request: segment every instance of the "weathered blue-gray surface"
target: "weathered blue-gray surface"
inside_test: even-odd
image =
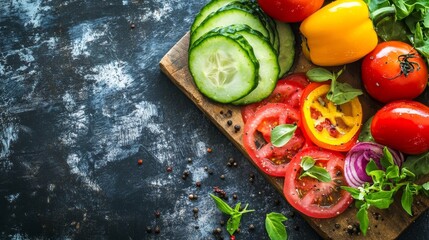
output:
[[[187,32],[196,13],[208,1],[152,0],[148,1],[132,0],[113,1],[3,0],[0,6],[0,238],[9,239],[215,239],[212,230],[221,226],[224,239],[228,236],[220,221],[227,219],[216,208],[209,196],[215,186],[227,191],[230,204],[247,203],[257,211],[243,217],[239,239],[267,239],[263,222],[265,214],[272,211],[285,213],[289,218],[286,224],[291,239],[318,239],[318,236],[298,214],[292,215],[292,210],[283,199],[242,155],[168,78],[160,72],[158,64],[163,55]],[[427,212],[404,233],[401,239],[427,239],[429,235],[429,216]],[[227,167],[229,157],[235,158],[238,167]],[[185,170],[191,172],[187,178],[181,179]],[[190,201],[189,194],[197,195],[198,199]],[[142,166],[136,163],[139,159],[143,160]],[[248,181],[253,173],[255,181]],[[233,194],[238,196],[237,201],[232,198]],[[256,227],[249,231],[251,223]],[[153,230],[147,234],[147,226]],[[198,207],[197,215],[192,211]],[[166,171],[170,165],[173,171]],[[195,185],[201,181],[201,188]]]

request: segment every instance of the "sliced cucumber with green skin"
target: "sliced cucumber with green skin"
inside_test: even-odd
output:
[[[278,52],[279,48],[279,39],[276,25],[275,21],[264,12],[262,10],[257,2],[255,2],[247,1],[249,5],[253,8],[256,13],[262,19],[267,23],[267,30],[268,28],[271,35],[270,39],[271,38],[272,38],[270,42],[271,42],[275,50]]]
[[[190,44],[191,46],[201,37],[206,33],[216,28],[225,27],[235,24],[245,24],[253,29],[262,33],[265,37],[269,38],[270,34],[265,25],[259,17],[249,12],[249,9],[244,6],[240,6],[239,4],[228,4],[217,11],[209,15],[192,33],[190,39]]]
[[[193,23],[191,27],[191,32],[192,32],[204,21],[207,16],[223,7],[224,6],[232,2],[238,1],[236,0],[212,0],[204,6],[196,16]]]
[[[200,92],[211,100],[222,103],[229,103],[241,98],[249,93],[257,86],[259,65],[253,52],[252,48],[246,40],[241,36],[227,36],[217,33],[210,33],[196,42],[189,51],[189,69],[196,85]]]
[[[280,45],[278,55],[278,59],[280,67],[280,71],[279,78],[283,77],[291,68],[293,64],[295,57],[295,36],[291,27],[288,23],[281,22],[276,20],[277,31],[278,33]]]
[[[259,78],[257,87],[244,97],[231,103],[238,105],[248,104],[260,101],[268,96],[273,90],[277,82],[280,69],[278,64],[277,53],[268,40],[262,34],[257,31],[255,31],[246,25],[232,25],[227,27],[215,30],[213,30],[227,36],[235,36],[239,35],[245,38],[250,45],[252,46],[255,56],[259,63],[258,79]]]

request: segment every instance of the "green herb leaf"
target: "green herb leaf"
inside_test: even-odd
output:
[[[323,68],[314,68],[306,72],[306,75],[309,80],[315,82],[324,82],[333,79],[334,77],[333,73]]]
[[[287,220],[287,218],[283,215],[279,213],[272,212],[268,214],[267,213],[265,220],[265,227],[268,234],[271,240],[284,240],[288,237],[286,229],[283,223],[283,222]]]
[[[401,199],[401,204],[404,210],[411,216],[413,215],[412,213],[412,209],[411,209],[413,201],[413,194],[411,190],[410,189],[410,184],[407,184],[403,192]]]
[[[359,222],[360,229],[364,236],[366,235],[369,224],[368,209],[368,205],[366,204],[364,204],[360,206],[359,211],[358,211],[356,216]]]
[[[327,99],[333,102],[334,104],[339,105],[346,103],[350,101],[356,97],[363,94],[363,93],[360,89],[354,88],[351,85],[347,83],[343,83],[335,82],[337,83],[332,83],[331,88],[327,95]]]
[[[429,182],[427,182],[422,185],[422,186],[424,190],[428,190],[429,192]]]
[[[390,152],[387,147],[384,147],[383,150],[383,154],[380,159],[380,162],[383,168],[386,169],[390,166],[395,165],[392,154]]]
[[[380,191],[368,193],[366,196],[366,202],[373,206],[378,208],[381,209],[387,209],[393,202],[393,196],[394,192],[393,190],[389,191],[385,191],[381,190]]]
[[[372,122],[373,117],[370,117],[364,124],[358,138],[359,142],[374,142],[374,139],[371,133],[370,127]]]
[[[367,174],[367,175],[371,176],[371,172],[378,170],[380,170],[378,166],[373,159],[370,159],[370,160],[367,165],[365,169],[365,170]]]
[[[353,198],[355,199],[359,199],[360,197],[361,191],[358,189],[353,187],[345,186],[341,186],[341,189],[345,190],[350,193]]]
[[[421,176],[429,174],[429,152],[428,152],[418,155],[412,155],[408,156],[406,160],[403,164],[402,167],[407,169],[416,175],[417,178]]]
[[[308,156],[304,156],[301,161],[300,165],[303,169],[304,171],[308,171],[309,169],[315,165],[315,161],[312,157]]]
[[[399,171],[399,166],[395,165],[391,165],[393,166],[389,166],[386,170],[386,178],[389,179],[393,180],[397,180],[399,179],[400,169]]]
[[[228,215],[232,215],[235,211],[225,202],[220,198],[212,194],[210,194],[210,195],[214,201],[218,209],[222,212]]]
[[[285,145],[293,136],[297,128],[297,124],[283,124],[276,126],[271,132],[271,143],[276,147],[281,147]]]
[[[234,233],[239,227],[241,220],[242,214],[238,212],[234,212],[230,218],[228,219],[226,228],[227,228],[228,233],[231,235],[235,234]]]
[[[325,168],[317,166],[314,166],[312,167],[306,171],[303,172],[299,178],[300,179],[305,176],[311,177],[316,179],[322,182],[329,182],[331,181],[331,177],[329,173]]]

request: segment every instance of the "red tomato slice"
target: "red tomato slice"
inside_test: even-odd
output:
[[[271,94],[265,99],[260,102],[247,105],[242,107],[241,113],[244,123],[246,123],[249,117],[253,116],[255,114],[256,110],[268,103],[286,103],[296,109],[299,109],[301,96],[304,88],[309,84],[309,82],[305,74],[306,73],[296,73],[288,75],[284,78],[279,80],[275,88]]]
[[[344,175],[344,156],[340,153],[319,148],[313,147],[301,151],[293,158],[288,167],[285,174],[284,193],[287,200],[295,209],[308,216],[316,218],[329,218],[337,216],[347,209],[352,201],[351,195],[346,191],[341,189],[340,186],[347,185]],[[329,173],[332,180],[329,182],[321,182],[314,178],[306,176],[299,179],[302,172],[301,164],[301,159],[306,156],[312,157],[316,161],[315,165],[325,168]]]
[[[307,146],[307,141],[299,127],[300,115],[298,111],[286,104],[280,103],[268,103],[256,111],[254,116],[248,119],[247,123],[244,126],[243,144],[245,149],[254,163],[265,173],[271,176],[284,177],[287,165],[294,155]],[[292,124],[294,123],[298,124],[298,127],[290,141],[282,147],[276,147],[272,145],[270,141],[271,129],[281,124]]]

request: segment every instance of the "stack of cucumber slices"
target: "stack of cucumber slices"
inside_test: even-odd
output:
[[[265,14],[256,2],[248,0],[235,1],[231,0],[213,0],[204,6],[196,17],[191,28],[188,63],[190,72],[199,91],[211,100],[222,103],[231,103],[237,105],[243,105],[258,102],[267,97],[274,89],[278,79],[290,70],[294,60],[295,52],[295,37],[289,24],[274,20]]]

